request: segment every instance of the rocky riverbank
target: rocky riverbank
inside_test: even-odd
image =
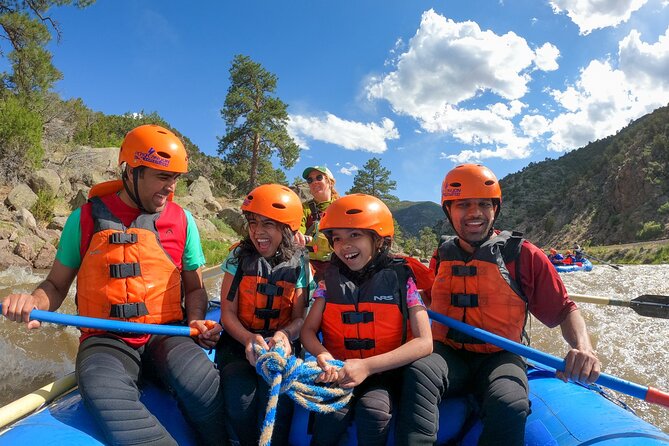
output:
[[[118,148],[101,148],[77,147],[66,152],[53,154],[42,169],[37,170],[23,183],[11,185],[0,185],[0,270],[12,266],[25,266],[38,269],[49,269],[55,258],[56,248],[68,215],[75,209],[85,203],[90,189],[94,184],[118,178]],[[244,220],[240,210],[240,200],[213,196],[209,181],[204,177],[181,180],[175,201],[192,213],[204,241],[236,241],[243,232]],[[42,212],[46,205],[50,216],[44,221],[33,214]],[[219,222],[223,222],[233,230],[221,231]]]

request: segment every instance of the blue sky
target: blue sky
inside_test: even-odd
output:
[[[443,175],[457,163],[479,161],[489,166],[501,178],[533,162],[555,157],[615,132],[637,118],[669,102],[669,0],[576,0],[362,1],[207,1],[185,8],[187,2],[168,0],[100,0],[86,9],[58,8],[50,13],[62,27],[62,38],[50,46],[55,64],[65,76],[55,87],[64,98],[80,97],[94,110],[115,114],[156,111],[208,154],[216,155],[217,139],[226,132],[220,114],[229,84],[229,66],[235,54],[245,54],[278,76],[277,95],[289,105],[290,133],[304,149],[296,166],[285,173],[291,181],[307,166],[325,164],[334,172],[340,194],[351,187],[355,172],[371,157],[379,157],[392,174],[400,200],[439,200]]]

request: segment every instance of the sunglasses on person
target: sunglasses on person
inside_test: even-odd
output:
[[[308,177],[306,180],[308,184],[310,184],[314,181],[322,181],[325,175],[319,174],[315,177]]]

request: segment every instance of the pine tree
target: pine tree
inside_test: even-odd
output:
[[[273,154],[278,155],[282,167],[289,170],[298,159],[300,149],[288,134],[286,127],[288,119],[287,106],[283,101],[273,95],[277,85],[277,77],[263,68],[260,64],[253,61],[247,56],[238,55],[234,58],[230,71],[230,85],[221,114],[225,122],[227,133],[219,139],[219,155],[225,155],[225,161],[235,166],[235,177],[230,179],[244,193],[264,181],[286,182],[282,169],[273,169],[271,159]]]
[[[382,166],[379,158],[370,158],[365,164],[355,175],[353,185],[351,189],[347,191],[347,194],[356,193],[361,193],[371,195],[376,197],[387,203],[393,203],[399,201],[398,197],[389,193],[396,189],[396,182],[390,179],[391,171]]]

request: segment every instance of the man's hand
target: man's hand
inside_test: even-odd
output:
[[[222,331],[222,326],[217,322],[210,320],[194,320],[189,323],[190,328],[196,328],[199,332],[196,340],[198,344],[205,348],[214,348],[220,338],[220,335]]]
[[[594,350],[585,350],[571,349],[567,354],[565,358],[565,370],[562,372],[556,372],[556,376],[566,382],[571,379],[572,381],[590,384],[596,381],[599,376],[601,369],[601,364]]]
[[[31,294],[19,293],[21,294],[11,294],[4,299],[2,303],[2,314],[8,319],[17,322],[25,322],[28,329],[38,329],[42,324],[36,320],[30,321],[30,314],[33,309],[39,309],[37,299]]]

